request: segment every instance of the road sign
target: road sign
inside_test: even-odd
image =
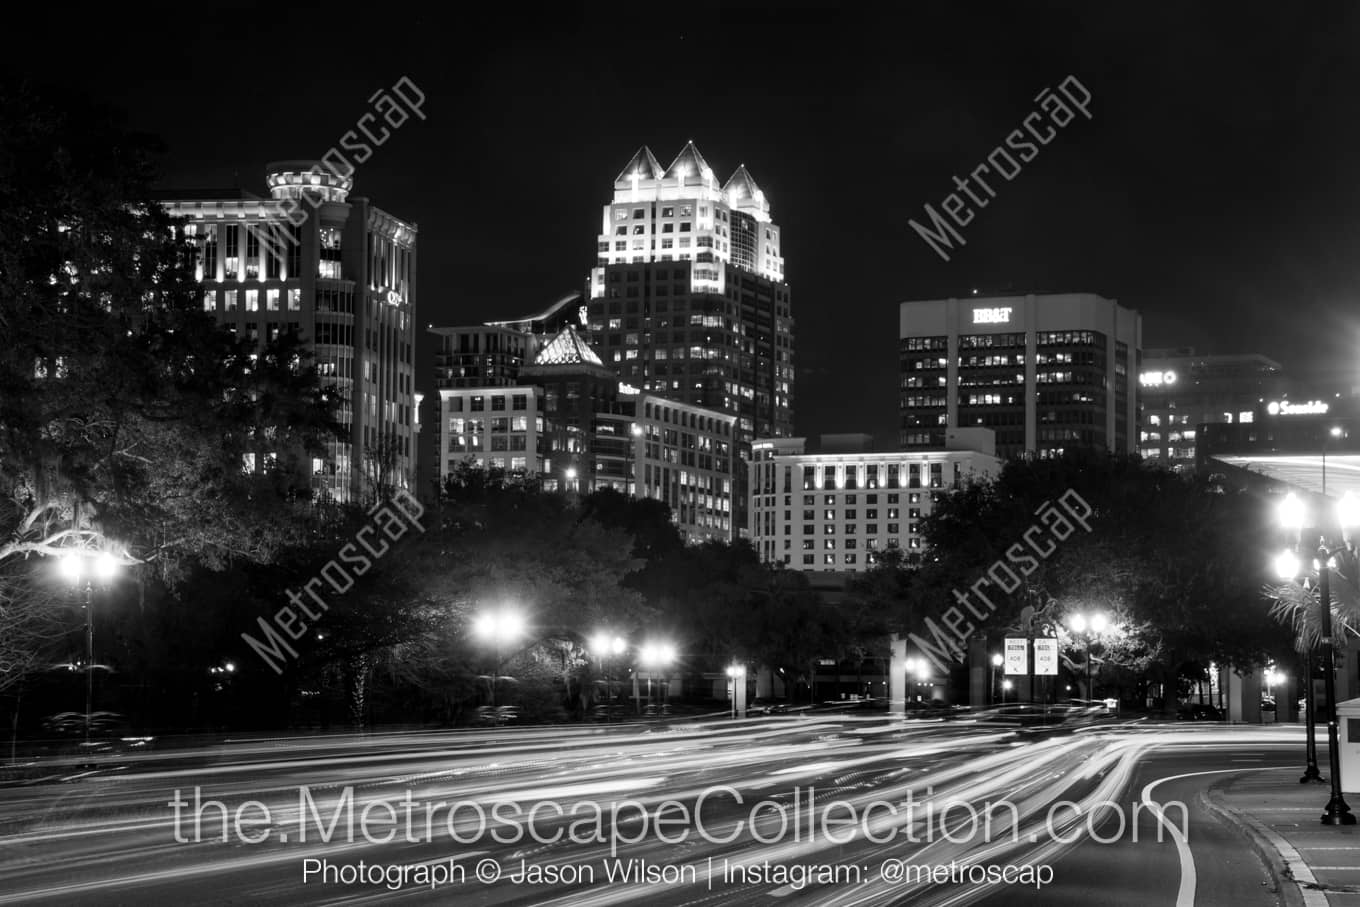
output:
[[[1033,640],[1034,648],[1034,671],[1037,676],[1056,676],[1058,672],[1058,641],[1053,638],[1037,638]]]
[[[1028,638],[1006,638],[1004,642],[1004,674],[1009,675],[1028,675],[1029,671],[1028,658]]]

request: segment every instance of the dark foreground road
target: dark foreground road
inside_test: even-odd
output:
[[[1224,773],[1298,763],[1303,734],[1292,728],[1094,726],[1037,734],[1002,725],[800,716],[698,725],[567,728],[259,743],[106,764],[91,772],[74,766],[40,782],[0,789],[0,904],[325,904],[452,903],[475,905],[944,904],[1276,905],[1270,878],[1240,832],[1203,808],[1198,794]]]

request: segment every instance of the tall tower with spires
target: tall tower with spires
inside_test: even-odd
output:
[[[779,227],[772,221],[770,201],[743,164],[722,184],[694,143],[689,141],[665,168],[646,145],[635,153],[614,181],[612,199],[603,208],[595,266],[589,275],[586,307],[582,315],[594,349],[624,383],[683,402],[729,413],[736,417],[732,499],[737,503],[736,526],[745,531],[747,463],[752,439],[793,436],[794,326]],[[686,480],[685,462],[677,464],[675,482]],[[681,453],[692,467],[704,453]]]

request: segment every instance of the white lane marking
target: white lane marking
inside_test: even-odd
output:
[[[1181,875],[1175,907],[1194,907],[1197,877],[1193,856],[1185,836],[1181,832],[1171,821],[1166,818],[1160,804],[1151,799],[1152,792],[1162,783],[1193,777],[1217,774],[1264,770],[1273,770],[1271,769],[1228,769],[1186,773],[1167,777],[1149,783],[1142,789],[1141,800],[1144,805],[1153,811],[1161,824],[1167,828],[1176,844],[1181,870]]]

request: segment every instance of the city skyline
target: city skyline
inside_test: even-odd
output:
[[[563,12],[516,30],[453,35],[449,55],[423,51],[439,32],[415,27],[404,56],[373,55],[335,72],[324,94],[298,92],[313,64],[306,55],[281,54],[266,67],[236,68],[222,51],[238,33],[210,12],[198,27],[167,20],[125,39],[124,77],[97,85],[92,93],[128,111],[130,125],[167,139],[167,187],[254,182],[270,159],[320,157],[369,107],[369,97],[406,75],[428,98],[425,118],[404,124],[358,169],[356,188],[419,226],[427,253],[421,274],[422,324],[469,324],[511,317],[577,289],[592,259],[600,179],[643,143],[667,153],[693,139],[720,174],[746,165],[777,206],[802,341],[796,433],[868,430],[883,438],[894,435],[896,361],[891,337],[897,303],[910,299],[1051,292],[1093,292],[1143,313],[1148,347],[1192,346],[1204,353],[1258,352],[1279,360],[1295,375],[1330,374],[1349,387],[1356,335],[1347,304],[1360,290],[1349,252],[1360,239],[1343,153],[1354,130],[1342,90],[1357,65],[1341,53],[1357,32],[1353,12],[1278,24],[1250,8],[1226,23],[1204,11],[1165,11],[1134,22],[1117,12],[1044,7],[997,11],[988,19],[956,20],[946,13],[917,13],[908,32],[806,5],[777,18],[730,7],[697,14],[729,34],[743,29],[766,36],[762,76],[743,86],[706,77],[721,57],[702,29],[666,25],[643,45],[596,14]],[[1071,123],[1012,181],[997,180],[947,263],[909,227],[1019,125],[1045,89],[1054,89],[1071,74],[1091,91],[1090,116]],[[221,90],[246,127],[229,135],[202,125],[200,71],[231,74]],[[76,48],[94,48],[106,33],[98,14],[63,29]],[[306,21],[309,43],[343,43],[347,25]],[[532,239],[535,256],[521,256],[526,217],[553,225]],[[82,87],[88,78],[78,63],[45,78]],[[422,336],[417,376],[424,392],[433,343]],[[38,73],[33,49],[20,48],[13,65]],[[630,54],[643,59],[655,78],[636,79]],[[661,116],[617,116],[659,102]],[[299,25],[307,14],[282,11],[278,26]],[[693,110],[669,107],[666,97],[699,99]],[[968,53],[953,53],[947,35],[965,36]],[[1266,344],[1247,333],[1263,322],[1271,327]]]
[[[1360,8],[1031,3],[965,7],[733,1],[654,10],[579,3],[536,8],[292,7],[245,1],[234,6],[24,9],[0,74],[0,717],[3,903],[347,903],[900,905],[1323,904],[1359,891],[1360,711],[1360,182],[1352,177]]]

